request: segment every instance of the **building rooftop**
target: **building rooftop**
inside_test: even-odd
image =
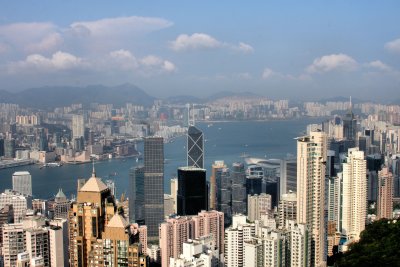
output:
[[[94,176],[92,176],[80,189],[79,191],[84,192],[101,192],[109,188],[101,181],[101,179]]]
[[[25,175],[29,175],[31,174],[27,171],[16,171],[18,172],[14,172],[13,175],[14,176]]]
[[[126,228],[129,224],[125,219],[124,217],[118,214],[115,214],[111,219],[107,225],[107,227],[120,228]]]

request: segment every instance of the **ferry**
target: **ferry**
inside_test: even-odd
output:
[[[63,165],[59,162],[53,162],[51,163],[46,163],[41,166],[40,169],[42,168],[51,167],[60,167]]]

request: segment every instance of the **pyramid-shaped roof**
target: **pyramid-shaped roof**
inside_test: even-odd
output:
[[[124,217],[118,214],[115,214],[111,219],[107,225],[107,227],[122,228],[126,228],[129,224],[125,219]]]
[[[66,198],[66,197],[61,188],[60,188],[58,192],[55,197],[56,198]]]
[[[101,179],[94,176],[92,176],[80,189],[79,191],[94,192],[101,192],[107,189],[108,188],[101,180]]]

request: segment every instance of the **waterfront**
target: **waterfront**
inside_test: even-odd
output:
[[[271,158],[284,158],[288,153],[294,155],[296,151],[296,143],[295,138],[305,131],[307,124],[321,122],[321,118],[307,119],[297,120],[269,121],[214,122],[209,128],[207,123],[200,123],[196,125],[204,132],[205,142],[205,167],[209,176],[212,162],[216,160],[223,160],[229,165],[237,161],[243,161],[242,155],[246,154],[252,157]],[[58,188],[62,188],[68,197],[76,193],[76,179],[81,178],[88,178],[92,170],[92,164],[83,164],[79,165],[65,165],[61,167],[45,168],[40,169],[39,164],[0,170],[0,191],[11,187],[11,177],[13,172],[25,170],[30,172],[32,176],[34,198],[48,198],[57,193]],[[97,176],[106,179],[114,179],[116,184],[118,197],[123,192],[128,193],[129,183],[129,169],[142,162],[136,162],[134,158],[100,161],[95,163]],[[186,137],[178,137],[173,142],[165,144],[165,179],[164,185],[165,191],[169,193],[169,181],[175,174],[178,167],[186,165]],[[142,152],[142,144],[137,147]]]

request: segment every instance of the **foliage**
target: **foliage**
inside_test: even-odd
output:
[[[359,242],[350,245],[349,251],[340,256],[335,265],[336,266],[400,266],[400,244],[399,240],[400,234],[400,221],[395,222],[391,220],[382,219],[367,226],[365,230],[361,234]]]

